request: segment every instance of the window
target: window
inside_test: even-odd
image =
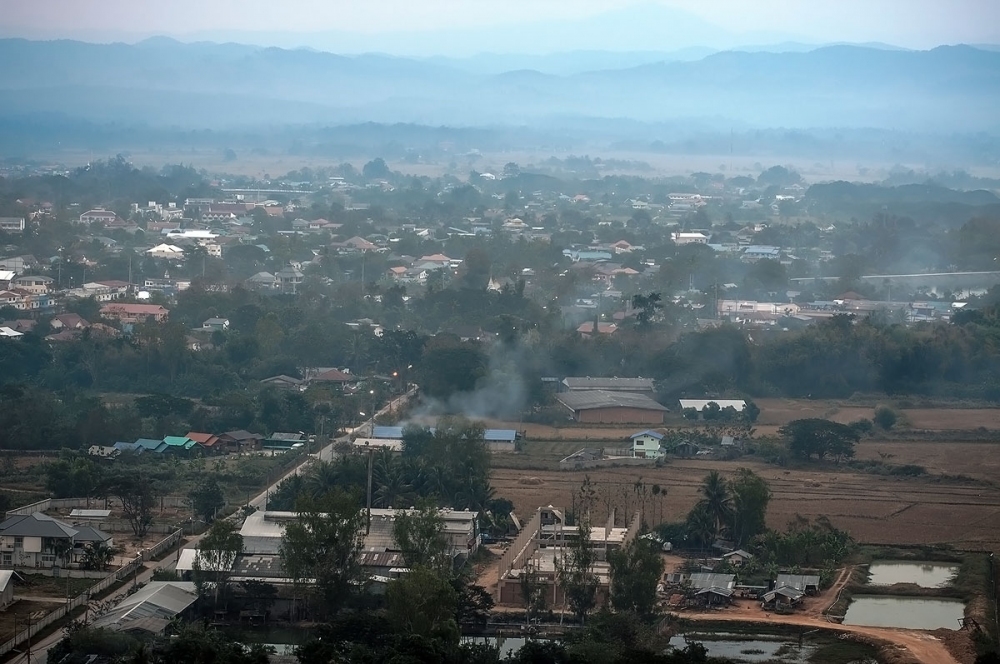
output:
[[[12,565],[12,554],[6,553],[4,554],[3,555],[3,564],[6,565]]]
[[[15,536],[14,541],[14,547],[17,548],[23,548],[23,537],[19,536]]]
[[[55,556],[53,555],[47,555],[43,554],[41,558],[43,564],[53,564],[55,561]]]

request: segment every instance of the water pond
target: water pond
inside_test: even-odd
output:
[[[889,596],[871,596],[855,595],[852,600],[845,615],[844,624],[877,627],[889,627],[930,630],[941,628],[957,630],[960,626],[958,621],[964,616],[964,603],[959,599]]]
[[[908,583],[925,588],[940,588],[948,586],[953,580],[959,569],[959,564],[919,562],[885,561],[874,561],[869,568],[869,584],[879,586],[890,586],[895,584]]]
[[[761,662],[779,662],[791,664],[807,663],[818,647],[806,641],[800,648],[797,637],[774,635],[749,635],[718,632],[690,634],[686,639],[684,635],[678,635],[671,638],[669,645],[679,650],[685,648],[690,640],[700,643],[707,649],[709,657],[722,658],[740,663],[751,664]]]

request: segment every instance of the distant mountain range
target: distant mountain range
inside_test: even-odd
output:
[[[0,118],[47,113],[91,121],[197,128],[253,127],[311,123],[400,122],[463,126],[555,124],[592,118],[617,118],[645,123],[672,123],[723,130],[762,127],[862,127],[938,133],[1000,132],[1000,52],[968,46],[941,47],[928,51],[893,50],[883,45],[786,48],[783,52],[726,51],[707,54],[690,49],[669,53],[638,51],[629,53],[579,52],[539,57],[482,55],[475,58],[414,59],[373,54],[348,56],[303,49],[289,50],[233,44],[183,43],[161,37],[132,45],[55,41],[0,40],[0,62],[17,64],[0,68]]]

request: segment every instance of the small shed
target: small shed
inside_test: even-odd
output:
[[[786,574],[778,574],[775,583],[775,588],[786,587],[795,589],[809,595],[813,595],[819,593],[820,577],[816,575]]]
[[[14,577],[16,573],[11,570],[0,570],[0,610],[2,610],[14,602]]]

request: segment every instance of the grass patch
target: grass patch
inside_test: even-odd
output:
[[[877,650],[873,645],[848,639],[837,638],[831,641],[822,643],[810,656],[808,662],[822,664],[849,664],[869,661],[876,662]]]
[[[17,589],[17,594],[30,598],[31,596],[52,597],[65,597],[68,589],[69,597],[76,597],[101,580],[102,579],[54,577],[40,574],[21,574],[25,580],[25,585]]]

